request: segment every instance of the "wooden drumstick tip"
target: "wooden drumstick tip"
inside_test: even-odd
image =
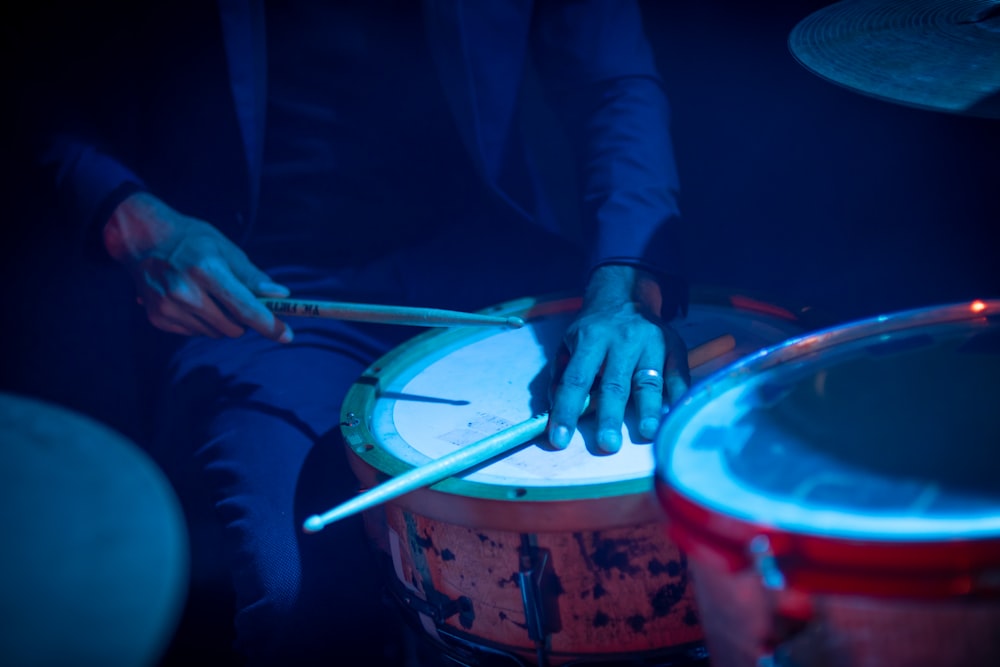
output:
[[[517,329],[521,328],[525,325],[525,321],[521,318],[516,316],[508,317],[506,323],[509,328],[513,329]]]
[[[313,515],[304,521],[303,528],[306,533],[316,533],[323,529],[325,525],[322,519],[319,515]]]
[[[700,345],[690,350],[688,354],[688,364],[690,369],[694,369],[715,359],[735,349],[736,344],[735,337],[731,334],[725,334]]]

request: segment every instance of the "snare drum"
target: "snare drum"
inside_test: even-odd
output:
[[[653,656],[702,651],[702,634],[683,556],[662,531],[662,515],[652,492],[653,455],[651,442],[631,443],[627,421],[623,449],[610,457],[593,455],[594,426],[585,418],[567,450],[555,451],[532,444],[460,478],[452,478],[366,513],[369,534],[391,560],[390,578],[401,602],[446,652],[504,654],[519,664],[536,660],[558,665],[576,659],[620,664],[621,656]],[[376,362],[348,392],[342,412],[351,465],[363,486],[371,486],[526,419],[544,407],[548,381],[547,366],[580,304],[578,299],[519,300],[491,309],[489,313],[523,317],[529,324],[518,330],[487,328],[439,329],[415,338]],[[740,297],[705,297],[692,304],[689,315],[673,324],[690,347],[731,332],[738,343],[735,350],[694,371],[696,379],[744,355],[804,332],[798,315],[774,305]]]
[[[1000,665],[1000,319],[1000,301],[976,302],[900,312],[796,338],[741,361],[699,384],[664,422],[655,444],[657,493],[668,517],[669,535],[688,553],[708,649],[716,667],[774,664],[833,667]]]

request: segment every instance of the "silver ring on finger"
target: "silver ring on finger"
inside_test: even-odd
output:
[[[651,380],[658,380],[661,378],[661,374],[658,370],[651,368],[647,368],[643,369],[640,369],[635,372],[632,377],[633,384],[639,384],[646,380],[647,384]]]

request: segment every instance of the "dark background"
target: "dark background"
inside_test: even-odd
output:
[[[787,47],[787,35],[802,17],[830,2],[739,3],[723,2],[646,2],[649,26],[674,108],[674,135],[681,172],[691,277],[694,282],[717,282],[762,289],[777,296],[827,309],[843,318],[857,318],[887,311],[1000,294],[995,227],[1000,220],[1000,122],[915,109],[870,98],[824,81],[796,64]]]
[[[995,227],[1000,218],[1000,120],[972,118],[909,108],[869,98],[823,81],[795,63],[785,39],[795,23],[827,2],[808,1],[751,3],[730,0],[643,1],[647,24],[673,107],[672,129],[681,176],[688,276],[692,283],[759,291],[779,301],[819,308],[841,321],[971,298],[1000,297]],[[142,445],[146,440],[167,338],[145,324],[128,279],[116,266],[90,258],[52,222],[51,202],[40,200],[24,165],[10,147],[20,128],[8,122],[4,140],[2,208],[5,240],[0,241],[0,282],[4,287],[0,388],[54,401],[102,420]],[[229,618],[224,583],[199,581],[176,651],[225,652]],[[18,59],[18,36],[7,35],[3,72],[8,91],[19,77],[30,76],[31,63]],[[570,190],[572,179],[556,169],[549,178],[564,197]],[[548,157],[555,170],[563,159],[553,141]],[[211,581],[215,572],[195,574]],[[573,211],[568,198],[562,208]]]

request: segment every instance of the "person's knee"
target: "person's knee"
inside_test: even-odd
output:
[[[301,576],[297,563],[289,563],[280,558],[269,561],[258,557],[249,562],[237,564],[233,571],[237,611],[234,619],[238,649],[246,655],[270,655],[280,650],[289,641],[288,636],[297,625],[297,619],[301,614]]]

